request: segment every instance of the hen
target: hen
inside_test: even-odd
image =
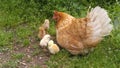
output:
[[[110,23],[111,20],[108,15],[106,10],[98,6],[96,7],[89,12],[85,18],[76,18],[66,13],[62,12],[54,11],[53,19],[56,20],[57,24],[56,22],[56,38],[59,45],[67,50],[72,54],[74,55],[81,54],[83,55],[91,51],[103,38],[105,36],[109,35],[112,29],[112,25]]]

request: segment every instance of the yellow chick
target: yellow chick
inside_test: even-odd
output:
[[[60,50],[57,44],[56,43],[55,45],[53,40],[50,40],[48,43],[48,50],[49,50],[51,54],[55,54],[59,52]]]

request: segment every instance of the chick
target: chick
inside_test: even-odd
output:
[[[45,19],[45,20],[42,26],[46,29],[45,30],[49,29],[49,25],[50,23],[48,19]]]
[[[45,35],[47,34],[47,30],[49,29],[49,23],[50,23],[48,19],[45,19],[44,23],[39,27],[38,38],[42,39],[44,36]]]
[[[40,46],[43,47],[47,47],[47,45],[50,40],[51,36],[48,34],[47,34],[41,39],[40,44]]]
[[[48,50],[49,50],[51,54],[55,54],[59,52],[60,50],[57,44],[55,44],[53,40],[50,40],[48,43]]]

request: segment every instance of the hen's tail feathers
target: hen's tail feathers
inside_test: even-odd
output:
[[[98,38],[96,37],[101,37],[109,35],[111,31],[113,26],[111,25],[113,24],[110,24],[111,19],[109,17],[106,10],[98,6],[96,7],[90,11],[89,15],[90,21],[88,24],[88,26],[92,27],[91,31],[92,29],[92,37]]]

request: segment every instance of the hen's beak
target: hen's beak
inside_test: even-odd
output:
[[[60,18],[59,12],[58,11],[54,11],[53,18],[54,20],[58,22]]]
[[[54,11],[52,19],[53,18],[55,21],[56,19],[56,15],[57,11]]]
[[[56,18],[54,14],[52,18],[53,19],[55,20]]]

